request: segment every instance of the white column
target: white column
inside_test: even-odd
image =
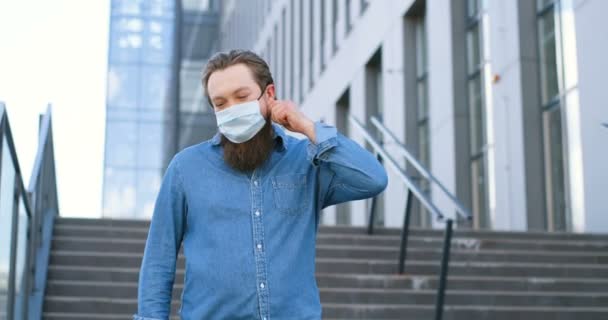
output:
[[[523,103],[521,83],[521,66],[519,39],[518,3],[514,1],[496,1],[488,3],[488,15],[486,20],[490,37],[489,50],[492,73],[486,81],[490,82],[489,89],[491,93],[486,96],[492,100],[485,106],[493,112],[488,112],[488,130],[493,137],[488,150],[494,160],[494,167],[488,166],[488,170],[494,170],[488,175],[494,177],[493,181],[489,181],[493,186],[494,207],[490,209],[493,229],[517,230],[527,230],[525,170],[524,145]],[[498,81],[491,83],[494,75],[500,77]]]
[[[428,64],[429,115],[430,147],[431,160],[430,167],[431,172],[453,193],[455,193],[455,152],[454,137],[455,133],[454,94],[453,82],[451,6],[453,5],[450,0],[429,0],[426,4]],[[453,207],[451,203],[438,187],[434,185],[431,192],[433,200],[440,211],[448,213],[453,212]],[[431,220],[435,223],[435,219]]]
[[[383,87],[382,96],[384,113],[383,122],[398,138],[401,142],[405,142],[405,90],[404,75],[403,71],[404,67],[404,32],[402,23],[394,23],[383,40],[382,47],[382,79]],[[407,191],[403,182],[396,172],[387,164],[385,159],[385,166],[389,179],[389,183],[384,193],[384,209],[385,225],[391,227],[398,227],[402,226]],[[395,145],[386,145],[387,150],[400,164],[405,169],[403,159],[396,150]],[[389,141],[388,138],[384,141]]]
[[[565,66],[572,67],[578,66],[578,96],[568,100],[568,130],[578,130],[570,135],[579,134],[577,145],[573,145],[576,141],[575,137],[570,137],[568,143],[571,170],[579,171],[581,176],[577,179],[570,178],[576,182],[572,186],[575,192],[582,193],[577,214],[582,217],[572,217],[578,220],[578,228],[574,231],[597,232],[608,232],[608,218],[606,214],[608,206],[606,198],[608,187],[608,91],[605,87],[605,81],[603,77],[608,69],[608,61],[605,53],[608,48],[608,23],[604,16],[608,9],[608,2],[600,0],[589,0],[585,1],[574,1],[574,11],[571,6],[563,14],[574,20],[575,44],[572,49],[576,48],[575,57],[577,64]],[[574,128],[573,124],[578,122],[578,128]],[[574,100],[578,100],[577,104],[569,103]]]

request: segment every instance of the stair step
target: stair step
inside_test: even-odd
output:
[[[498,249],[531,250],[578,251],[599,252],[608,252],[608,241],[587,240],[526,239],[504,238],[473,238],[456,236],[452,242],[452,248],[473,249]],[[143,242],[147,239],[147,229],[126,227],[116,227],[112,228],[83,226],[54,226],[54,238],[76,237],[85,238],[96,238],[130,240],[139,240]],[[326,233],[318,233],[316,243],[322,245],[385,246],[395,248],[399,248],[401,239],[399,235],[379,235]],[[410,236],[408,240],[408,248],[442,248],[443,238],[439,237],[419,236]]]
[[[452,250],[450,259],[454,261],[493,261],[567,263],[596,264],[608,264],[608,252],[555,251],[510,249],[480,249],[476,248],[468,249],[459,247]],[[99,252],[103,253],[114,252],[121,254],[128,253],[135,255],[140,255],[144,252],[145,244],[144,240],[91,238],[81,237],[58,237],[53,240],[51,250],[56,251],[63,251],[84,252],[88,253]],[[348,245],[321,244],[316,247],[317,257],[361,258],[365,259],[372,258],[397,260],[399,256],[399,247],[358,246]],[[408,247],[408,259],[415,260],[440,260],[442,253],[442,248],[430,248]],[[183,246],[179,253],[183,260]]]
[[[562,232],[530,231],[502,231],[484,230],[454,229],[454,236],[493,238],[539,239],[574,240],[593,240],[608,241],[608,234],[602,233],[584,233]],[[132,227],[148,229],[150,224],[150,220],[134,219],[85,218],[57,217],[55,224],[61,226],[67,225],[78,226],[96,226],[123,227]],[[323,225],[319,225],[319,232],[355,234],[367,234],[367,226],[349,226],[339,225],[335,226]],[[412,235],[427,236],[443,236],[443,229],[430,229],[426,228],[412,227],[410,231]],[[374,226],[374,234],[400,235],[402,228]]]
[[[608,308],[602,307],[530,307],[520,307],[464,306],[445,306],[443,320],[484,320],[488,319],[497,320],[530,319],[589,320],[605,320]],[[376,304],[367,304],[363,305],[327,303],[323,305],[323,317],[350,319],[370,319],[374,318],[383,319],[432,319],[434,315],[434,306]]]
[[[454,234],[443,319],[495,320],[529,319],[587,320],[608,319],[608,235],[536,232],[503,232],[457,229]],[[323,308],[323,319],[429,319],[433,317],[443,239],[443,230],[412,228],[409,239],[405,275],[396,274],[401,232],[399,228],[376,227],[374,235],[367,235],[367,227],[333,226],[319,226],[316,242],[316,277]],[[150,220],[65,218],[59,217],[54,227],[44,304],[43,319],[131,319],[136,310],[139,272],[150,224]],[[177,261],[171,308],[172,319],[177,319],[183,287],[185,258],[181,249]]]
[[[450,266],[450,275],[473,275],[477,274],[515,276],[584,277],[592,277],[597,278],[608,277],[608,265],[565,263],[543,263],[509,262],[451,261]],[[118,265],[129,268],[140,268],[143,254],[116,253],[53,251],[50,257],[50,263],[55,266],[90,266],[109,267]],[[397,261],[393,259],[368,259],[334,258],[318,257],[316,261],[317,272],[374,273],[389,274],[397,272]],[[435,260],[426,261],[410,260],[405,265],[405,273],[424,274],[439,272],[439,262]],[[177,269],[183,269],[186,261],[182,257],[177,259]]]
[[[605,295],[608,291],[608,279],[570,279],[534,278],[489,278],[467,277],[449,277],[447,286],[449,290],[462,291],[485,291],[489,294],[493,291],[509,292],[522,291],[536,292],[543,291],[571,293],[581,289],[581,285],[584,285],[585,290],[584,294],[592,294]],[[434,293],[437,287],[438,280],[436,275],[428,276],[371,276],[372,279],[360,279],[361,275],[356,275],[347,276],[327,274],[317,274],[316,277],[319,288],[330,289],[371,289],[390,290],[397,289],[417,291],[430,290]],[[100,281],[78,280],[60,280],[52,279],[47,282],[47,294],[58,296],[79,296],[125,298],[136,296],[137,292],[137,282]],[[183,288],[183,282],[175,281],[173,295],[177,297],[181,296]],[[96,290],[89,290],[92,286]]]

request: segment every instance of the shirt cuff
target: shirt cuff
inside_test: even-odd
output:
[[[333,126],[324,123],[319,121],[314,122],[315,137],[316,143],[309,141],[307,148],[307,155],[308,161],[312,162],[315,166],[319,164],[319,159],[323,160],[327,157],[323,155],[325,152],[338,144],[337,140],[338,134],[337,129]]]

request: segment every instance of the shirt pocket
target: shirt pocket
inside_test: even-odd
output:
[[[294,215],[300,214],[309,208],[310,199],[306,199],[307,175],[304,173],[291,173],[289,174],[285,174],[273,176],[271,178],[273,189],[273,196],[276,209],[283,214]]]

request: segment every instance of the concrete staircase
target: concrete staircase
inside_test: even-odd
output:
[[[608,235],[455,231],[446,297],[444,319],[509,319],[570,319],[583,320],[608,319]],[[321,226],[317,241],[317,278],[323,306],[324,319],[433,319],[442,237],[441,231],[415,229],[411,232],[405,275],[396,275],[400,235],[399,229],[378,228],[375,235],[365,235],[365,228]],[[44,319],[130,319],[136,308],[138,273],[149,225],[148,221],[58,218],[55,225],[44,305]],[[180,256],[173,294],[173,320],[177,318],[184,273],[184,259]]]

